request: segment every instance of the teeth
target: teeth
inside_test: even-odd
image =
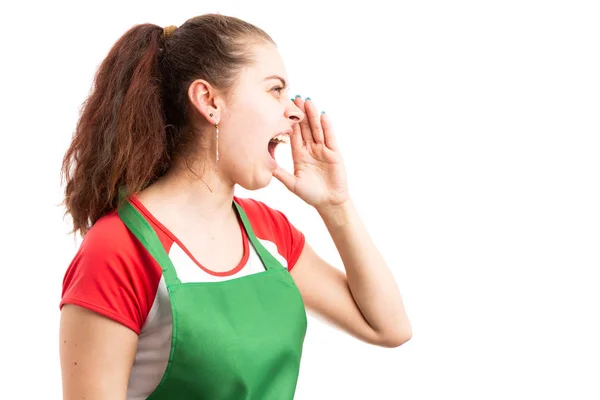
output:
[[[289,143],[289,135],[285,133],[281,134],[279,134],[272,139],[270,140],[276,140],[285,143]]]

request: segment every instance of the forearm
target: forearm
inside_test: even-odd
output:
[[[342,205],[333,207],[323,208],[317,210],[322,218],[337,248],[345,268],[348,284],[353,297],[365,319],[374,330],[383,337],[392,338],[411,338],[411,327],[405,311],[401,295],[393,276],[386,263],[370,237],[352,201],[348,201]]]

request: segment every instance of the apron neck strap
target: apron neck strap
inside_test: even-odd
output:
[[[171,287],[181,284],[181,282],[177,276],[175,269],[158,236],[148,222],[130,202],[127,201],[118,207],[118,213],[121,219],[129,229],[159,264],[161,267],[167,288],[170,292]]]
[[[236,209],[245,229],[249,239],[251,243],[255,249],[259,257],[267,270],[274,269],[279,269],[283,268],[281,264],[270,252],[266,250],[262,244],[255,235],[253,231],[252,227],[246,214],[242,207],[234,200],[234,204]]]

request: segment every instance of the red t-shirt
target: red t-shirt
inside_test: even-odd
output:
[[[79,305],[119,322],[140,334],[156,301],[162,276],[161,268],[120,219],[117,212],[113,211],[99,219],[87,233],[64,276],[62,296],[60,307],[67,303]],[[244,243],[244,254],[237,267],[228,272],[218,273],[208,270],[198,263],[180,241],[164,226],[134,197],[130,201],[148,221],[154,229],[175,267],[180,279],[184,281],[214,281],[230,279],[264,270],[240,222]],[[303,248],[305,241],[304,235],[292,225],[283,213],[259,201],[234,197],[246,213],[256,236],[266,248],[289,270],[293,268]]]

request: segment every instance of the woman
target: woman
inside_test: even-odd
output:
[[[394,279],[367,233],[348,194],[344,168],[329,119],[308,99],[289,97],[284,66],[273,40],[263,30],[234,17],[209,14],[187,20],[180,28],[144,24],[132,28],[115,45],[97,71],[94,88],[83,109],[72,144],[64,157],[63,172],[66,179],[65,204],[84,240],[65,275],[61,304],[60,351],[64,399],[293,399],[306,327],[307,308],[359,339],[378,346],[395,347],[410,339],[412,331]],[[345,274],[319,258],[283,213],[255,200],[234,196],[235,184],[252,191],[267,186],[273,176],[318,212],[328,229],[344,263]],[[276,145],[289,136],[294,162],[294,175],[280,168],[273,157]]]

